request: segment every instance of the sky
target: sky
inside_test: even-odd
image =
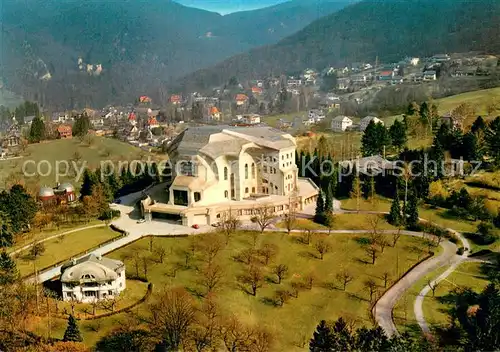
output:
[[[184,5],[192,7],[200,8],[211,11],[218,12],[222,14],[225,14],[233,12],[240,11],[255,9],[269,6],[273,5],[287,1],[288,0],[174,0]]]

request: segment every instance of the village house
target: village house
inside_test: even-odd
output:
[[[379,155],[375,155],[373,156],[359,158],[351,160],[345,160],[338,163],[340,167],[351,171],[355,169],[358,172],[369,176],[373,176],[381,174],[393,174],[395,166],[395,164],[385,159]]]
[[[59,125],[57,128],[57,138],[62,139],[71,139],[72,137],[72,127],[69,125]]]
[[[340,91],[346,90],[349,88],[350,84],[350,79],[348,78],[338,78],[337,81],[337,87],[336,85],[337,90],[342,90]]]
[[[263,89],[259,87],[255,86],[251,88],[252,92],[252,94],[256,96],[260,96],[263,92]]]
[[[171,95],[170,100],[170,102],[174,105],[178,105],[182,103],[182,96],[180,95]]]
[[[236,104],[237,106],[241,106],[245,105],[248,101],[249,99],[247,95],[243,94],[239,93],[241,94],[237,94],[235,98]]]
[[[311,180],[298,178],[298,169],[295,163],[296,140],[289,134],[269,127],[204,126],[185,129],[168,147],[167,153],[172,163],[173,179],[167,190],[167,202],[159,202],[149,196],[140,203],[145,220],[149,220],[157,214],[166,214],[173,220],[180,220],[185,226],[214,224],[221,221],[224,212],[232,211],[240,219],[251,219],[257,212],[259,207],[266,207],[278,216],[287,210],[290,203],[290,196],[294,194],[295,202],[294,207],[301,209],[308,204],[315,204],[319,189]]]
[[[209,108],[209,117],[211,120],[220,121],[221,119],[221,114],[219,110],[216,106],[211,106],[213,107]]]
[[[303,83],[301,79],[294,79],[292,78],[287,80],[287,87],[291,89],[298,88],[303,85]]]
[[[120,261],[90,254],[78,259],[73,259],[62,265],[61,270],[62,297],[63,301],[75,301],[85,303],[91,303],[97,300],[101,300],[115,298],[126,288],[125,265]]]
[[[353,121],[349,117],[341,115],[334,118],[331,123],[331,129],[335,132],[343,132],[347,129],[353,125]]]
[[[452,114],[452,112],[447,113],[441,117],[441,122],[448,125],[451,129],[457,129],[462,130],[463,128],[463,124],[464,120],[462,116],[460,116]]]
[[[380,124],[384,125],[384,122],[377,117],[375,116],[367,116],[360,120],[360,131],[364,132],[368,126],[372,121],[376,124]]]
[[[437,79],[437,75],[436,71],[432,70],[428,70],[423,73],[423,81],[435,81]]]
[[[324,120],[326,117],[323,111],[318,109],[310,109],[308,113],[308,121],[311,121],[312,124],[318,123]]]
[[[19,127],[15,122],[8,130],[6,135],[3,139],[1,145],[5,148],[9,148],[7,149],[18,147],[21,143],[21,133]]]
[[[261,116],[257,114],[249,114],[247,115],[243,115],[241,119],[241,121],[242,123],[251,125],[256,124],[260,124],[261,122]]]
[[[395,75],[395,74],[394,70],[384,70],[386,71],[381,71],[378,76],[378,80],[381,81],[392,81],[392,80]]]

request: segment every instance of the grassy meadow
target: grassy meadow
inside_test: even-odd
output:
[[[34,269],[34,264],[39,269],[46,267],[65,259],[69,259],[74,256],[86,250],[96,246],[111,239],[119,236],[119,234],[108,227],[100,227],[80,231],[56,238],[47,241],[43,243],[45,250],[42,254],[37,257],[35,263],[33,263],[29,250],[23,251],[15,255],[17,268],[22,276],[32,274]]]
[[[253,248],[254,238],[251,232],[240,232],[232,236],[227,246],[223,244],[214,261],[224,269],[222,281],[215,291],[216,299],[220,306],[222,315],[236,314],[245,324],[264,326],[274,334],[276,341],[274,351],[304,350],[315,327],[321,319],[331,320],[343,316],[354,321],[359,325],[370,325],[370,298],[364,285],[365,280],[373,279],[378,287],[373,299],[384,291],[383,273],[387,271],[392,281],[426,255],[428,247],[421,238],[402,236],[395,248],[387,247],[374,264],[369,263],[363,244],[363,237],[356,235],[314,235],[309,245],[303,243],[301,235],[287,235],[283,233],[273,233],[257,234],[256,249],[266,244],[276,245],[277,253],[266,266],[262,257],[256,256],[255,263],[260,266],[264,276],[262,287],[257,290],[256,296],[249,294],[249,286],[238,279],[248,271],[248,265],[236,259],[243,250]],[[199,299],[206,293],[200,282],[200,271],[204,266],[206,257],[202,249],[205,243],[214,239],[203,235],[189,238],[155,238],[152,242],[153,252],[163,247],[166,254],[163,264],[150,251],[150,239],[144,239],[111,253],[109,257],[125,260],[128,278],[137,275],[134,257],[147,255],[152,258],[147,270],[147,279],[154,284],[155,290],[167,287],[182,286]],[[128,318],[127,313],[90,322],[81,322],[85,343],[91,346],[102,336]],[[274,305],[275,290],[290,289],[292,282],[304,284],[311,273],[315,278],[312,288],[303,287],[297,298],[293,298],[281,307]],[[285,264],[289,267],[288,274],[280,285],[276,283],[276,276],[270,271],[276,264]],[[344,292],[335,276],[343,269],[348,269],[354,278]],[[319,259],[314,245],[322,237],[331,247],[331,251],[325,255],[323,260]],[[186,261],[186,253],[191,253],[191,243],[197,243],[195,255]],[[134,314],[146,314],[146,305],[141,305]],[[141,265],[137,269],[140,276],[146,276]],[[99,324],[99,330],[93,329],[94,324]],[[63,329],[56,332],[62,335]],[[395,262],[400,263],[396,269]]]
[[[145,153],[140,149],[123,142],[114,139],[94,136],[87,141],[82,141],[77,138],[72,139],[47,141],[37,144],[30,144],[22,154],[22,158],[10,160],[0,160],[0,189],[6,187],[16,181],[21,181],[35,189],[43,185],[54,186],[56,182],[56,161],[67,161],[71,166],[73,161],[77,163],[78,168],[85,165],[91,168],[97,168],[102,160],[111,160],[116,164],[120,161],[139,159],[144,157]],[[59,182],[69,181],[75,185],[79,184],[82,180],[75,180],[76,176],[72,166],[67,176],[60,177]],[[35,164],[43,160],[47,160],[40,167],[40,173],[44,175],[30,177],[26,175],[38,174]],[[65,165],[61,164],[60,168],[62,174],[66,173]],[[24,170],[27,174],[23,173],[23,165],[26,163]]]

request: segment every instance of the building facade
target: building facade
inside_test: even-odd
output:
[[[154,212],[178,215],[184,224],[190,226],[194,224],[211,224],[217,222],[222,210],[231,208],[245,210],[264,204],[275,206],[287,204],[290,196],[297,194],[303,206],[307,200],[316,199],[318,192],[317,187],[309,180],[299,180],[298,169],[295,163],[296,140],[290,135],[268,127],[205,126],[187,129],[172,142],[167,152],[172,165],[173,180],[168,189],[167,203],[163,205],[148,199],[142,201],[142,209],[146,219],[150,219]]]
[[[62,300],[67,301],[75,300],[79,302],[88,303],[98,300],[102,300],[117,297],[126,287],[125,266],[123,262],[91,254],[79,259],[73,259],[62,266],[60,279],[62,290]]]
[[[331,125],[331,129],[335,132],[342,132],[346,131],[346,129],[353,125],[353,121],[350,118],[346,116],[337,116],[332,120]]]
[[[366,116],[365,118],[361,119],[360,124],[360,131],[365,131],[368,126],[372,121],[376,124],[380,124],[384,125],[383,121],[378,118],[375,116]]]

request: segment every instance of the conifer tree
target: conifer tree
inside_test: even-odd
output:
[[[332,213],[333,211],[333,197],[332,190],[330,184],[328,184],[326,188],[325,197],[325,205],[324,203],[326,213]]]
[[[418,203],[417,205],[418,198],[414,193],[413,191],[408,197],[408,204],[406,207],[405,212],[405,216],[406,224],[409,229],[414,229],[417,227],[419,219],[418,208]]]
[[[310,341],[309,346],[309,350],[312,352],[317,352],[330,351],[333,346],[331,338],[331,330],[327,324],[325,320],[322,320],[318,326],[316,327],[316,331],[314,332],[313,337]]]
[[[95,185],[99,183],[99,176],[88,168],[84,170],[82,185],[81,187],[80,194],[83,200],[83,197],[92,195],[92,189]]]
[[[399,194],[399,190],[397,186],[396,189],[395,195],[393,201],[391,205],[390,212],[388,216],[388,222],[393,225],[396,226],[400,225],[402,220],[401,209]]]
[[[320,191],[317,198],[315,214],[314,221],[318,223],[323,223],[324,219],[325,211],[325,205],[323,197],[323,193],[324,192]]]
[[[83,340],[80,333],[77,323],[76,319],[71,314],[68,319],[68,325],[66,330],[64,334],[63,341],[66,342],[82,342]]]
[[[0,248],[4,247],[8,247],[12,246],[13,242],[13,235],[11,230],[10,221],[7,215],[7,214],[0,210]]]
[[[45,127],[43,119],[39,116],[36,116],[33,120],[31,124],[29,135],[29,141],[32,143],[38,143],[43,140],[45,139]]]
[[[17,279],[18,273],[16,265],[14,261],[4,250],[0,254],[0,285],[12,284]]]

